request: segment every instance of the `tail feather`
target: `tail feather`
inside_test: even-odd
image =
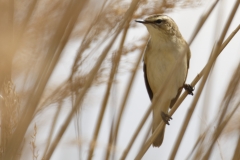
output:
[[[162,143],[164,138],[165,126],[165,124],[163,129],[164,130],[162,130],[154,141],[152,145],[154,146],[152,147],[160,147]],[[152,130],[153,132],[155,131],[153,130]]]
[[[161,112],[163,111],[164,113],[168,113],[168,108],[170,101],[165,101],[165,103],[160,104],[160,106],[164,106],[164,108],[159,107],[159,105],[153,107],[153,118],[152,133],[153,133],[161,122],[162,121]],[[160,147],[163,141],[164,137],[165,127],[166,126],[165,123],[163,128],[160,132],[156,139],[154,140],[153,145],[155,147]]]

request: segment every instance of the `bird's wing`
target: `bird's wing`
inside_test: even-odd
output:
[[[189,68],[189,65],[191,56],[191,52],[189,47],[186,48],[188,48],[187,53],[187,68]],[[187,41],[186,44],[188,47]]]
[[[172,99],[169,107],[172,108],[174,104],[175,104],[181,93],[183,88],[183,85],[182,88],[181,86],[178,90],[178,92],[175,98]],[[191,54],[189,47],[188,46],[187,57],[187,68],[188,70],[189,66]],[[183,84],[184,86],[184,84],[186,80],[186,77]],[[187,73],[186,76],[187,78]]]
[[[152,100],[153,96],[153,93],[150,87],[147,77],[147,70],[145,62],[144,61],[143,72],[144,70],[144,75],[145,85],[147,89],[150,100]]]

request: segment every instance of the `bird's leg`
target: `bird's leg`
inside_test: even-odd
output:
[[[193,95],[193,92],[195,88],[193,87],[189,84],[184,84],[183,87],[188,93],[188,94]]]
[[[161,112],[161,116],[163,121],[168,125],[169,125],[169,121],[173,118],[167,114],[163,112]]]

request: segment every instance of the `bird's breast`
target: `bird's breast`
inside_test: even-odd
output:
[[[178,90],[183,84],[185,80],[187,72],[187,51],[183,48],[169,44],[158,44],[150,43],[146,49],[144,59],[146,65],[147,71],[147,78],[151,89],[154,95],[158,90],[159,90],[162,85],[164,85],[168,84],[167,91],[168,89],[171,98],[174,98],[176,95]]]

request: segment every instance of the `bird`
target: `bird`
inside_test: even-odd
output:
[[[191,55],[190,49],[188,43],[184,39],[179,30],[177,25],[173,19],[166,15],[160,14],[157,14],[149,16],[144,19],[138,19],[134,21],[141,23],[145,25],[150,35],[150,37],[146,46],[145,51],[143,58],[143,66],[145,85],[151,102],[157,93],[163,85],[167,85],[163,93],[157,102],[153,107],[153,112],[152,133],[154,132],[161,121],[164,121],[164,127],[152,144],[154,148],[155,147],[160,147],[163,141],[164,137],[165,127],[167,123],[169,125],[169,120],[173,118],[168,115],[168,110],[171,109],[177,100],[181,93],[184,87],[189,93],[193,95],[193,89],[190,84],[185,84],[186,79],[188,72]]]

